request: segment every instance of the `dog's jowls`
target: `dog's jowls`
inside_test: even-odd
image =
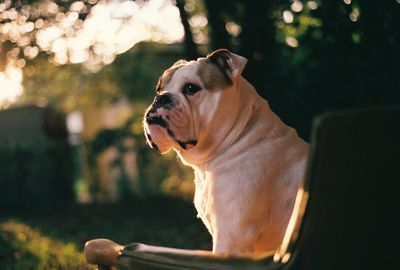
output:
[[[277,249],[282,241],[294,204],[296,193],[302,184],[307,156],[308,146],[297,134],[295,130],[284,124],[270,109],[267,102],[259,96],[253,86],[241,76],[247,60],[226,50],[219,50],[195,61],[178,61],[160,77],[157,87],[157,94],[153,103],[146,112],[144,123],[145,133],[148,143],[162,153],[174,149],[184,164],[191,166],[195,174],[195,195],[194,202],[199,216],[206,226],[213,238],[213,251],[219,253],[239,254],[244,253],[261,253]]]

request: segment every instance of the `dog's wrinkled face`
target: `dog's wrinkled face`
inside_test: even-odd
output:
[[[145,113],[144,126],[145,135],[148,143],[162,153],[166,153],[173,147],[177,152],[190,151],[207,143],[215,125],[214,119],[224,117],[225,112],[221,105],[223,98],[229,96],[228,91],[234,91],[234,85],[248,60],[225,50],[219,50],[204,58],[200,58],[196,61],[189,61],[180,60],[162,74],[156,87],[157,93],[154,101]],[[224,121],[220,118],[217,122]]]

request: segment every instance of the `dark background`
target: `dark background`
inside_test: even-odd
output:
[[[396,0],[378,1],[361,1],[353,0],[349,5],[341,1],[317,1],[318,9],[306,11],[306,16],[319,21],[316,26],[300,20],[302,15],[296,14],[292,24],[301,33],[306,26],[305,32],[297,35],[299,45],[295,49],[284,45],[279,36],[283,32],[277,25],[281,19],[280,11],[290,9],[291,1],[232,1],[226,0],[218,1],[206,0],[205,5],[209,20],[210,49],[228,48],[248,58],[249,62],[243,74],[270,103],[272,108],[289,124],[295,126],[303,137],[308,140],[312,118],[323,111],[369,106],[400,104],[400,78],[399,74],[400,48],[400,4]],[[224,26],[225,22],[232,19],[241,26],[242,32],[236,37],[229,36]],[[187,55],[196,52],[196,45],[187,42]],[[303,15],[307,6],[307,1],[303,1]],[[358,16],[356,21],[351,20],[350,16]]]

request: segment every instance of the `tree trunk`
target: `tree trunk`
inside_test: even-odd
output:
[[[187,13],[184,8],[185,2],[185,0],[176,0],[176,6],[178,7],[181,19],[182,24],[184,28],[185,38],[184,36],[185,54],[188,59],[195,59],[200,56],[199,55],[196,44],[193,40],[193,35],[190,28],[189,21],[188,22],[189,17]]]
[[[207,9],[210,35],[209,33],[210,41],[210,49],[213,50],[223,48],[230,48],[230,37],[225,27],[226,22],[222,17],[222,11],[226,10],[226,5],[230,5],[226,1],[218,0],[205,0],[205,4]]]

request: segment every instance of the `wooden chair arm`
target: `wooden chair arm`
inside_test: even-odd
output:
[[[95,239],[89,241],[85,243],[84,252],[85,256],[88,263],[98,265],[100,270],[114,269],[111,267],[116,266],[118,258],[124,248],[124,246],[118,244],[110,240],[106,239]]]
[[[273,253],[258,257],[248,256],[232,256],[220,254],[216,255],[209,251],[189,250],[152,246],[139,243],[135,243],[125,246],[120,245],[108,239],[96,239],[86,242],[84,252],[88,263],[98,265],[99,270],[110,270],[114,269],[127,270],[135,269],[170,270],[210,269],[229,270],[240,270],[244,269],[251,270],[265,270],[280,269],[280,264],[273,263]]]

